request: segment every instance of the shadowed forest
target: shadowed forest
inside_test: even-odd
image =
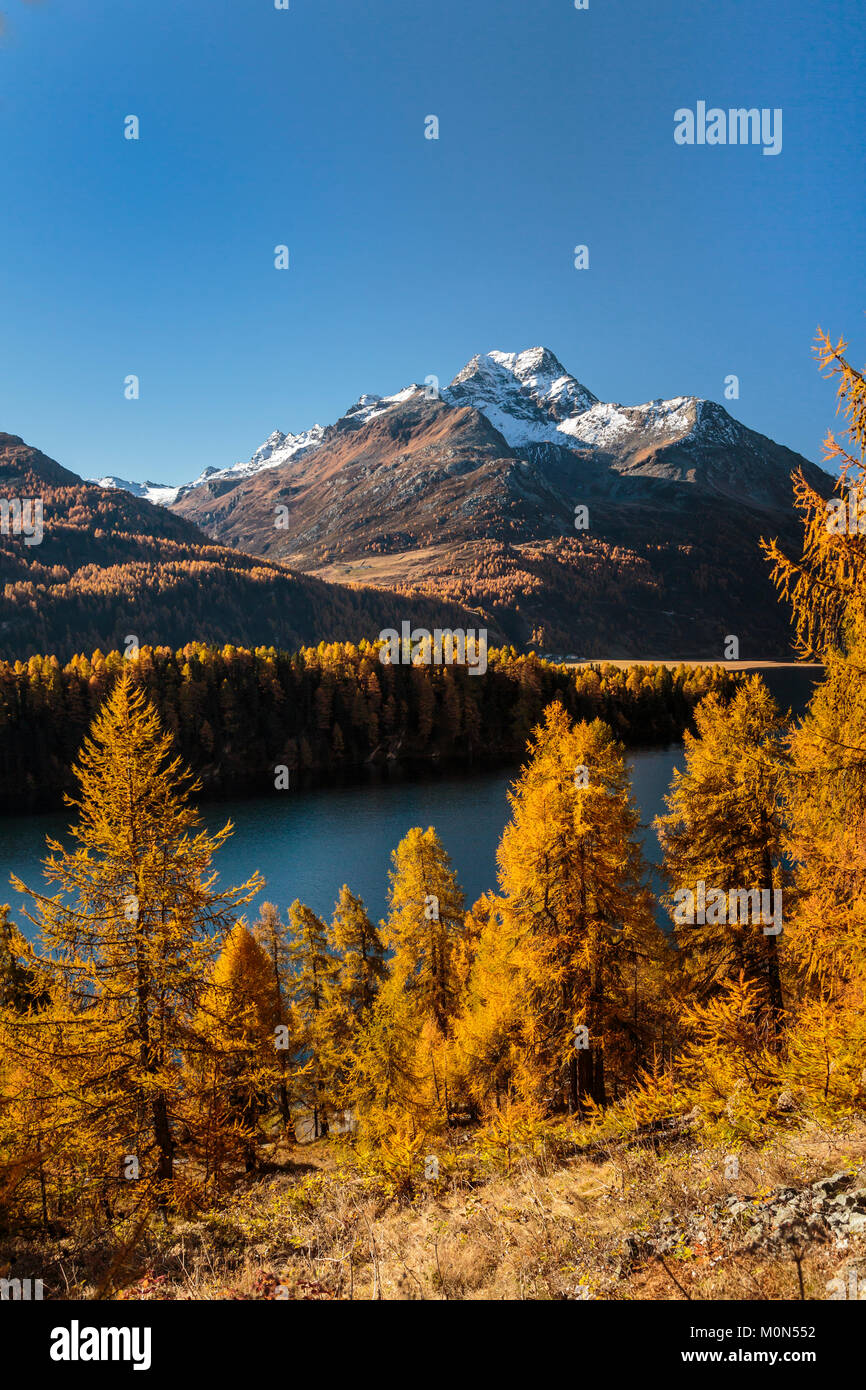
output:
[[[484,679],[470,678],[466,665],[391,665],[379,660],[380,642],[322,644],[291,655],[268,648],[209,648],[195,643],[180,650],[142,648],[132,660],[117,652],[75,657],[63,666],[53,657],[31,657],[28,662],[0,663],[0,809],[47,808],[62,805],[62,793],[74,791],[73,763],[84,736],[119,675],[125,670],[154,706],[185,763],[200,779],[204,796],[273,791],[277,766],[286,769],[291,787],[310,774],[327,775],[374,766],[436,762],[466,766],[521,761],[529,735],[548,703],[557,698],[572,718],[601,718],[627,745],[671,743],[690,726],[695,705],[708,692],[731,693],[737,680],[722,668],[615,667],[609,663],[573,673],[512,649],[490,649]]]

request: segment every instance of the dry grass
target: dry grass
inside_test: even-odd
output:
[[[246,1184],[223,1208],[205,1218],[153,1229],[114,1275],[114,1296],[129,1298],[222,1299],[230,1298],[511,1300],[518,1299],[784,1299],[800,1297],[797,1266],[785,1251],[749,1247],[741,1227],[721,1224],[715,1208],[729,1197],[766,1197],[780,1187],[798,1188],[839,1169],[860,1170],[866,1161],[866,1124],[842,1134],[811,1129],[742,1154],[738,1179],[725,1179],[725,1154],[680,1139],[665,1151],[617,1149],[549,1164],[523,1162],[510,1176],[460,1177],[426,1186],[411,1201],[388,1198],[372,1178],[352,1168],[345,1151],[324,1141],[274,1155],[270,1172]],[[20,1254],[15,1273],[42,1273],[53,1296],[92,1297],[100,1281],[91,1260],[56,1247]],[[842,1269],[866,1258],[866,1234],[844,1243],[817,1240],[801,1254],[805,1298],[826,1299],[828,1281]],[[646,1241],[666,1232],[674,1238],[663,1254],[647,1251]]]

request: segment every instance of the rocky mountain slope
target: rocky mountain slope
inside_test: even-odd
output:
[[[389,397],[365,396],[333,425],[290,436],[275,433],[245,465],[210,471],[179,493],[171,508],[222,543],[327,578],[427,591],[481,609],[514,643],[585,656],[722,657],[728,634],[739,637],[741,656],[784,658],[790,654],[788,614],[775,598],[758,538],[777,534],[796,547],[800,536],[791,505],[791,474],[800,467],[815,487],[829,495],[830,477],[803,457],[742,425],[718,404],[688,396],[631,407],[602,403],[544,348],[514,354],[495,351],[475,357],[442,391],[413,385]]]

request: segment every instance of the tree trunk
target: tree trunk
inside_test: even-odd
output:
[[[776,1047],[780,1045],[783,1022],[784,1008],[778,949],[778,938],[773,935],[765,935],[764,939],[767,959],[767,971],[770,1006],[770,1018]],[[773,880],[772,863],[766,846],[763,853],[764,865],[764,877],[771,896],[773,892]]]
[[[569,1084],[568,1103],[569,1113],[573,1114],[578,1111],[580,1104],[580,1092],[578,1076],[578,1055],[573,1055],[569,1061]]]
[[[586,1109],[584,1097],[593,1097],[594,1081],[593,1049],[591,1045],[589,1048],[580,1050],[577,1055],[577,1070],[578,1094],[577,1103],[578,1109],[582,1111]]]
[[[606,1096],[604,1066],[604,1052],[602,1046],[597,1046],[592,1049],[593,1063],[591,1096],[594,1102],[600,1106],[606,1105]]]
[[[171,1133],[165,1096],[159,1095],[154,1099],[152,1110],[154,1133],[159,1152],[157,1170],[157,1179],[171,1181],[173,1177],[173,1165],[174,1143]]]

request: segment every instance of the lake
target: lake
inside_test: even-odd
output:
[[[268,884],[247,911],[254,917],[258,901],[274,901],[283,911],[297,896],[319,915],[329,916],[343,882],[364,899],[373,921],[384,916],[391,851],[411,827],[434,825],[449,853],[470,906],[483,891],[496,887],[496,847],[509,815],[507,789],[517,769],[459,775],[452,771],[419,779],[399,776],[315,790],[274,792],[272,797],[204,804],[201,811],[207,828],[213,832],[231,818],[236,831],[214,863],[223,885],[242,882],[258,868]],[[64,840],[68,823],[63,813],[0,818],[0,903],[8,900],[22,929],[30,926],[19,912],[25,900],[8,885],[12,870],[31,886],[45,889],[40,868],[46,833]],[[681,744],[664,749],[631,750],[628,755],[646,857],[651,865],[660,862],[660,848],[651,822],[662,811],[674,768],[683,764]],[[776,698],[799,714],[803,710],[817,673],[813,669],[761,671]],[[658,920],[668,926],[668,918],[660,912]]]
[[[203,804],[201,810],[206,827],[213,832],[231,818],[236,832],[214,862],[223,884],[240,883],[257,868],[267,880],[267,887],[254,903],[269,899],[284,909],[297,896],[320,915],[330,915],[343,882],[363,898],[374,921],[384,916],[391,851],[411,827],[434,825],[450,855],[469,904],[496,884],[496,847],[509,814],[506,790],[517,772],[510,770],[467,775],[444,775],[415,780],[379,781],[300,792],[276,792],[269,798]],[[68,843],[67,819],[62,813],[0,819],[0,902],[9,901],[21,928],[28,926],[19,911],[25,900],[8,885],[12,870],[30,885],[47,891],[40,875],[47,833]],[[658,863],[660,846],[648,823],[661,810],[674,765],[682,759],[680,745],[669,748],[630,752],[634,791],[644,825],[642,832],[648,860]]]

